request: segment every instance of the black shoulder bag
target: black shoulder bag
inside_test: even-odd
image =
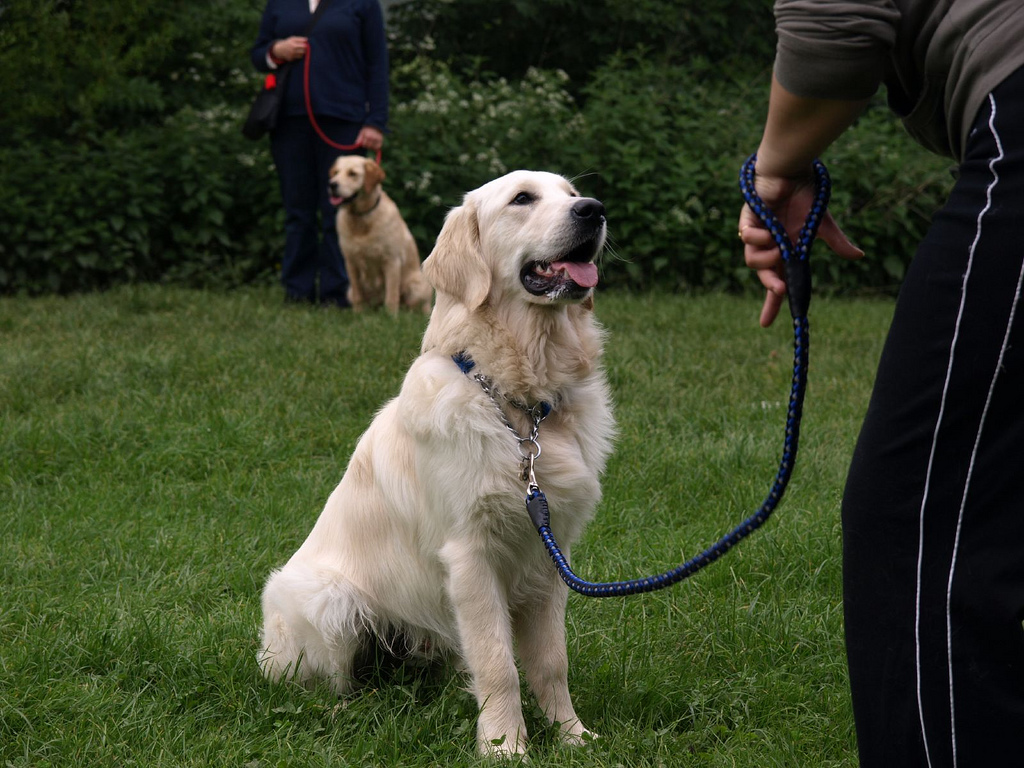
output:
[[[284,99],[288,77],[295,62],[287,62],[276,70],[267,74],[244,123],[242,133],[246,138],[257,140],[261,138],[276,126],[280,109]],[[301,36],[308,38],[325,7],[329,4],[329,0],[320,0],[312,19]]]

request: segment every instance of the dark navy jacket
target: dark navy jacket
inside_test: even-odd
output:
[[[386,130],[388,115],[388,52],[380,0],[319,0],[330,3],[323,11],[309,37],[311,52],[309,87],[314,114],[338,118]],[[267,52],[274,41],[292,36],[302,36],[312,17],[308,0],[268,0],[261,22],[258,38],[250,53],[257,71],[268,72]],[[303,60],[299,59],[292,66],[288,78],[284,113],[288,115],[306,114],[303,86]]]

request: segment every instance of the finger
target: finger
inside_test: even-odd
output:
[[[746,224],[741,220],[738,235],[744,246],[744,254],[746,265],[754,269],[772,266],[781,256],[780,252],[770,233],[760,226],[760,222],[753,224]]]
[[[863,251],[851,242],[829,213],[826,212],[819,229],[819,236],[836,254],[845,259],[852,260],[860,259],[865,255]]]
[[[759,250],[778,250],[771,233],[768,230],[755,226],[740,227],[739,234],[740,238],[746,245],[751,246]]]
[[[780,274],[781,266],[781,253],[771,234],[747,204],[741,210],[738,224],[739,236],[744,244],[744,259],[748,267],[755,270],[759,280],[766,290],[766,295],[759,319],[760,327],[768,327],[773,323],[778,314],[787,290],[786,283]]]
[[[758,218],[748,206],[744,205],[740,213],[738,224],[738,231],[740,239],[744,242],[745,246],[749,246],[757,250],[778,251],[771,234],[764,226],[763,222]]]
[[[768,290],[759,319],[759,323],[762,328],[767,328],[772,324],[778,315],[783,301],[783,296],[777,294]]]
[[[752,228],[763,229],[763,224],[759,218],[746,203],[741,209],[738,221],[738,228],[741,233],[748,229]]]
[[[750,227],[741,232],[740,236],[744,243],[744,258],[746,265],[752,269],[765,269],[778,267],[782,261],[781,251],[770,234],[762,230],[755,230]]]
[[[359,133],[357,137],[356,144],[368,150],[374,151],[380,148],[375,132],[364,128]]]
[[[780,252],[777,248],[773,249],[759,249],[748,245],[744,250],[744,262],[748,268],[759,271],[763,270],[770,271],[777,271],[783,264]]]
[[[763,286],[770,292],[783,297],[787,291],[787,285],[778,268],[756,269],[757,277]]]

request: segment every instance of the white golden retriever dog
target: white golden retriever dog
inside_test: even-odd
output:
[[[438,293],[419,357],[411,365],[399,394],[383,407],[357,445],[345,473],[305,542],[284,566],[270,575],[263,594],[264,623],[260,663],[268,678],[307,681],[325,677],[340,695],[351,689],[355,654],[374,637],[403,637],[408,653],[448,652],[467,670],[480,709],[476,743],[483,754],[523,753],[527,739],[515,654],[542,710],[568,743],[581,743],[588,732],[575,713],[567,687],[568,666],[564,622],[567,588],[560,580],[524,507],[526,488],[518,443],[504,420],[525,436],[533,426],[524,409],[545,402],[552,407],[537,432],[542,454],[535,462],[536,481],[550,503],[552,528],[566,555],[592,516],[601,494],[600,481],[615,433],[609,394],[601,364],[603,333],[592,315],[597,257],[605,242],[606,224],[602,203],[580,196],[567,180],[551,173],[515,171],[465,195],[462,206],[451,210],[423,271]],[[488,378],[495,399],[486,394],[475,374]],[[452,357],[475,364],[468,374]]]
[[[392,315],[397,315],[401,304],[429,314],[432,290],[422,275],[418,250],[414,239],[394,202],[381,186],[386,173],[374,160],[357,155],[337,157],[329,172],[329,191],[332,203],[337,208],[336,229],[350,282],[348,297],[354,311],[360,311],[366,306],[384,305]]]

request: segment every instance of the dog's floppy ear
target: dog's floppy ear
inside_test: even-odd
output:
[[[449,212],[432,251],[423,264],[423,272],[427,279],[438,292],[452,296],[471,310],[478,308],[487,297],[491,284],[490,271],[482,257],[478,224],[476,212],[471,203],[467,202]]]
[[[384,181],[385,177],[385,171],[373,160],[367,157],[365,161],[364,180],[364,189],[368,194],[378,185]]]

